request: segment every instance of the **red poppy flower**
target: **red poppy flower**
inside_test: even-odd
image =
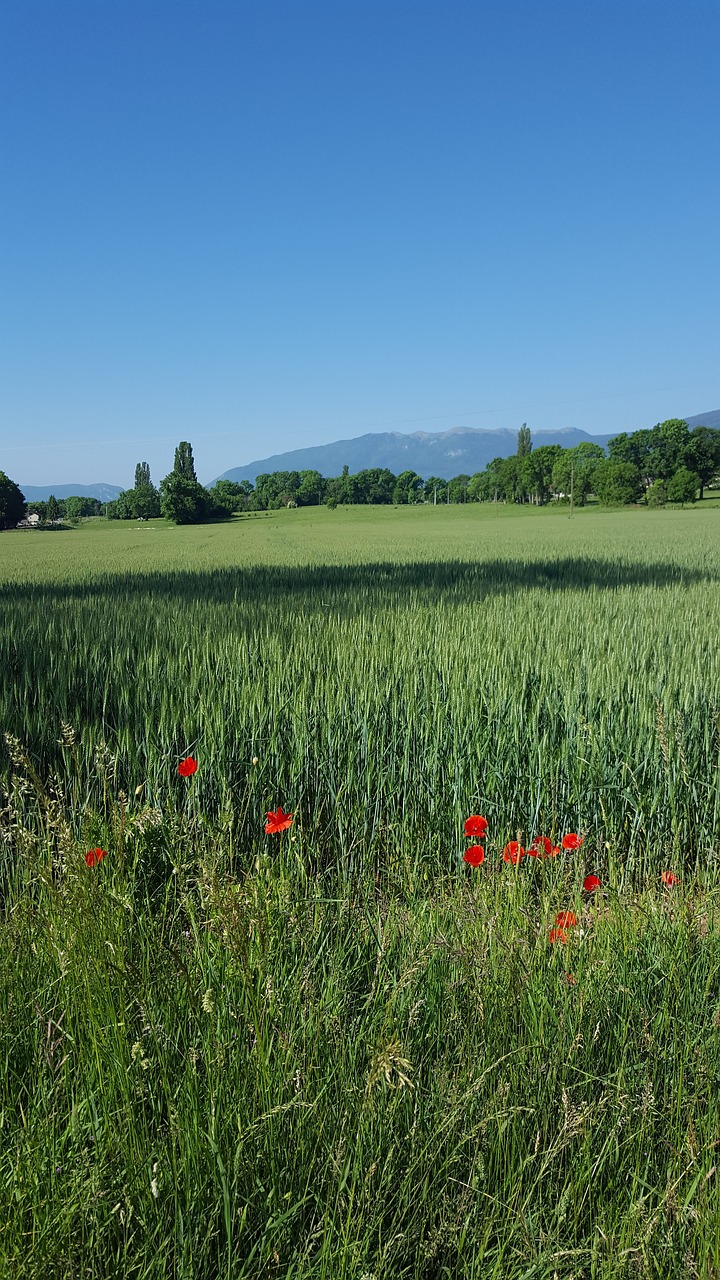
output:
[[[464,833],[466,837],[478,837],[482,839],[485,835],[487,830],[488,824],[485,818],[478,815],[472,815],[465,820],[464,829]]]
[[[565,980],[568,985],[572,986],[576,985],[576,980],[572,973],[568,972],[565,976]]]
[[[583,842],[584,838],[579,836],[575,833],[567,833],[562,840],[562,848],[568,850],[575,850],[579,849]]]
[[[661,880],[664,885],[670,887],[677,885],[679,882],[679,877],[671,871],[666,870],[661,873]]]
[[[577,918],[574,912],[570,911],[563,911],[556,914],[555,924],[562,929],[573,927],[577,924]]]
[[[468,848],[463,855],[463,859],[471,866],[475,868],[479,866],[483,863],[485,855],[484,847],[478,845],[473,845]]]
[[[88,867],[94,867],[105,857],[107,852],[101,848],[97,847],[87,852],[85,856],[85,860]]]
[[[273,834],[281,832],[287,829],[292,825],[293,819],[293,814],[289,813],[284,813],[281,806],[278,806],[277,811],[267,811],[267,820],[264,831],[268,834]]]
[[[536,836],[527,852],[527,856],[533,857],[542,856],[552,856],[552,851],[553,847],[549,838],[542,836]]]
[[[558,943],[558,942],[564,944],[568,941],[568,936],[566,932],[563,928],[552,928],[549,933],[549,940],[551,944]]]
[[[518,863],[526,853],[525,849],[516,841],[510,841],[504,848],[502,854],[504,861],[512,863],[514,865]]]
[[[197,762],[192,756],[188,756],[178,764],[177,771],[183,777],[188,777],[194,774],[198,767]]]
[[[588,874],[583,881],[583,888],[585,892],[592,893],[601,887],[601,882],[598,876],[594,874]]]

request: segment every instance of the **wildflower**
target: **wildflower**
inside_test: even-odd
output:
[[[91,868],[95,866],[105,857],[107,852],[101,848],[97,847],[88,851],[85,856],[86,865]]]
[[[564,944],[568,941],[568,936],[564,928],[552,928],[549,933],[549,942],[552,944],[559,943]]]
[[[576,985],[576,980],[572,973],[568,972],[565,976],[565,980],[568,985],[572,986]]]
[[[177,770],[182,777],[188,777],[194,774],[197,770],[197,762],[191,755],[179,762]]]
[[[594,874],[588,874],[583,881],[583,888],[585,892],[592,893],[601,887],[601,882],[598,876]]]
[[[677,885],[679,882],[679,877],[671,871],[666,870],[661,873],[661,880],[664,886],[671,887]]]
[[[502,855],[505,862],[510,862],[514,865],[518,863],[526,853],[525,849],[516,841],[511,841],[504,847]]]
[[[278,806],[277,811],[267,811],[267,820],[264,831],[268,834],[274,834],[287,829],[292,825],[293,819],[293,814],[289,813],[284,813],[281,806]]]
[[[533,840],[531,845],[527,851],[527,856],[533,857],[542,856],[551,856],[552,847],[552,843],[547,837],[541,836],[536,836]]]
[[[575,850],[579,849],[583,842],[584,838],[579,836],[575,833],[567,833],[562,840],[562,848],[566,850]]]
[[[477,815],[472,815],[465,820],[464,829],[464,833],[466,837],[479,837],[482,839],[486,834],[488,823],[484,817]]]
[[[466,850],[463,856],[464,861],[474,868],[478,867],[483,863],[485,855],[484,848],[479,845],[473,845]]]
[[[577,918],[574,912],[568,910],[560,912],[556,915],[555,924],[562,929],[573,927],[577,924]]]

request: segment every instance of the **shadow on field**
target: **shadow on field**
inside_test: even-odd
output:
[[[7,584],[0,586],[0,601],[26,601],[51,607],[65,600],[87,601],[111,598],[127,602],[139,598],[218,603],[241,603],[323,609],[353,600],[357,606],[368,600],[377,605],[443,601],[457,604],[534,589],[569,592],[607,591],[637,587],[660,588],[717,582],[718,574],[671,563],[624,562],[571,556],[563,559],[460,561],[416,561],[396,564],[385,562],[347,565],[228,567],[206,571],[165,571],[103,575],[77,582]]]

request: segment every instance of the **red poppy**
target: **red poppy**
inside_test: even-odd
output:
[[[568,936],[566,932],[563,928],[552,928],[549,933],[549,940],[551,944],[558,943],[558,942],[564,944],[568,941]]]
[[[473,845],[468,848],[463,855],[463,859],[471,866],[475,868],[479,866],[483,863],[485,855],[484,847],[478,845]]]
[[[575,850],[579,849],[583,842],[584,838],[579,836],[575,833],[567,833],[562,840],[562,848],[568,850]]]
[[[177,772],[183,777],[188,777],[194,774],[198,767],[197,762],[192,756],[188,756],[178,764]]]
[[[281,806],[278,806],[277,811],[267,811],[267,820],[264,831],[268,834],[273,834],[281,832],[287,829],[292,825],[293,819],[293,814],[289,813],[284,813]]]
[[[577,924],[577,918],[574,912],[570,911],[563,911],[556,914],[555,924],[562,929],[573,927]]]
[[[677,885],[679,882],[679,877],[671,871],[666,870],[661,873],[661,880],[664,885],[670,887]]]
[[[543,857],[553,856],[553,848],[552,843],[549,838],[542,836],[536,836],[527,852],[527,856],[534,857],[540,856]]]
[[[576,985],[576,980],[572,973],[568,972],[565,976],[565,980],[568,985],[572,986]]]
[[[94,867],[105,857],[107,852],[101,848],[97,847],[87,852],[85,856],[85,860],[88,867]]]
[[[516,841],[510,841],[504,848],[502,854],[504,861],[512,863],[514,865],[518,863],[526,853],[525,848]]]
[[[601,887],[601,882],[598,876],[594,874],[588,874],[583,881],[583,888],[585,892],[592,893]]]
[[[466,837],[478,837],[482,839],[485,835],[487,830],[488,824],[485,818],[478,815],[472,815],[465,820],[464,829],[464,833]]]

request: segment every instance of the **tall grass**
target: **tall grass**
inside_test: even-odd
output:
[[[511,516],[445,511],[289,512],[204,530],[86,528],[56,536],[3,536],[0,724],[8,737],[0,815],[0,1275],[51,1278],[374,1280],[617,1280],[720,1276],[718,1173],[720,1046],[718,823],[718,524],[715,512]],[[498,854],[506,839],[570,830],[586,835],[580,851],[510,866]],[[490,820],[486,863],[473,873],[462,862],[462,819],[474,810]],[[290,831],[266,837],[263,812],[280,802],[296,814]],[[548,942],[558,910],[578,915],[566,946]],[[179,778],[176,761],[190,750],[201,763],[193,779]],[[604,883],[592,896],[581,886],[592,869]],[[83,855],[97,844],[109,852],[92,868]],[[680,884],[662,887],[663,867],[674,867]]]

